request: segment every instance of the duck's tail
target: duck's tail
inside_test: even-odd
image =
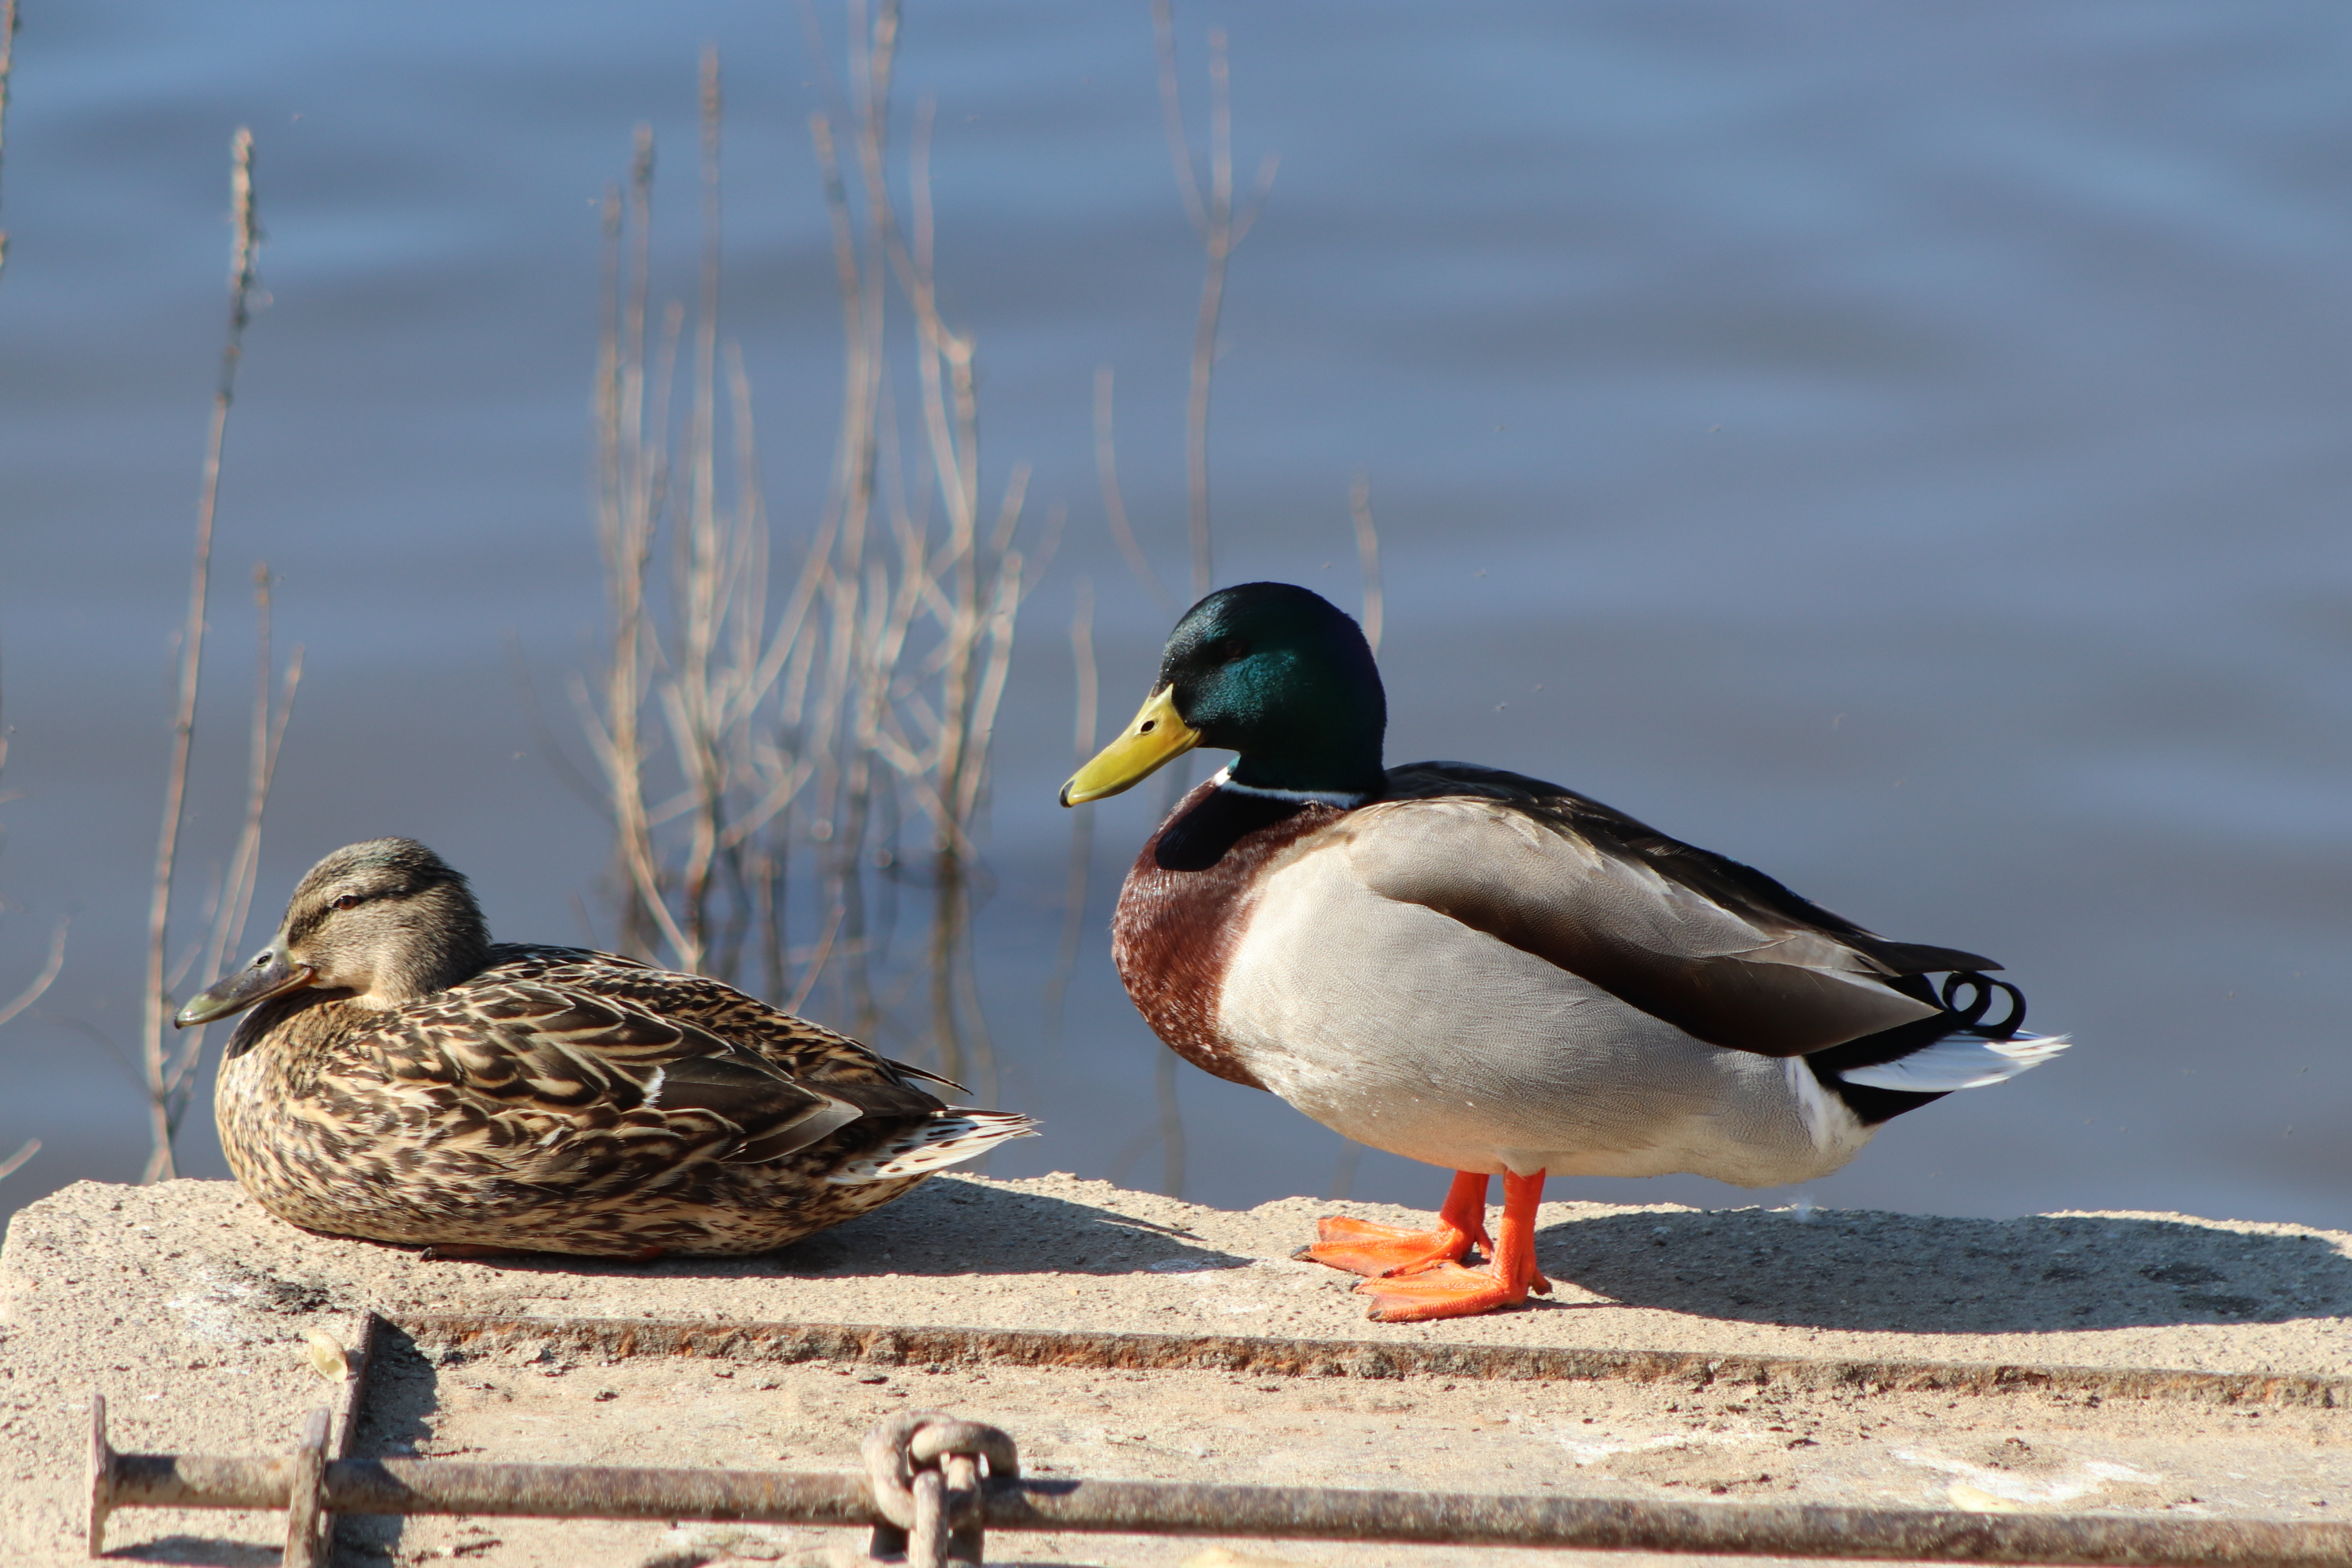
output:
[[[1966,1033],[1950,1036],[1912,1054],[1871,1066],[1836,1069],[1836,1078],[1848,1084],[1906,1093],[1937,1094],[2003,1082],[2067,1050],[2072,1042],[2067,1036],[2021,1035],[2007,1039],[1990,1039]]]
[[[971,1160],[1011,1140],[1038,1134],[1039,1123],[1025,1114],[961,1108],[943,1109],[833,1173],[828,1180],[834,1184],[853,1185],[930,1173]]]

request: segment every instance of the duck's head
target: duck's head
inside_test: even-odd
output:
[[[1072,805],[1117,795],[1196,745],[1237,752],[1230,779],[1244,787],[1354,800],[1379,795],[1384,786],[1381,752],[1385,725],[1385,697],[1371,651],[1354,620],[1320,596],[1296,584],[1256,583],[1223,589],[1204,598],[1181,619],[1166,644],[1157,681],[1132,723],[1063,786],[1061,804]]]
[[[173,1017],[179,1026],[210,1023],[277,995],[306,988],[341,993],[362,1006],[391,1007],[441,989],[478,971],[488,958],[488,936],[478,907],[464,878],[422,844],[403,838],[383,838],[345,847],[320,860],[299,883],[277,935],[252,961],[185,1005]]]

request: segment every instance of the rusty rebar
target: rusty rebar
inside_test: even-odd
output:
[[[332,1410],[321,1406],[308,1417],[299,1444],[288,1462],[286,1541],[281,1559],[282,1568],[323,1568],[322,1545],[332,1517],[323,1509],[328,1440],[332,1420]]]
[[[2352,1525],[2252,1520],[1988,1513],[1782,1505],[1671,1504],[1641,1500],[1014,1478],[983,1486],[987,1529],[1113,1534],[1181,1534],[1861,1560],[2084,1565],[2094,1568],[2352,1568]],[[661,1521],[702,1520],[847,1528],[887,1522],[863,1477],[783,1472],[491,1464],[389,1458],[334,1460],[324,1467],[322,1502],[335,1513],[481,1515]],[[285,1509],[294,1489],[296,1460],[110,1453],[100,1437],[92,1508]]]

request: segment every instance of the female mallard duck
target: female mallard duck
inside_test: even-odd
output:
[[[915,1080],[947,1083],[714,981],[583,949],[492,943],[467,880],[420,843],[390,837],[350,846],[325,858],[298,885],[278,933],[253,962],[184,1005],[174,1021],[187,1026],[254,1008],[226,1047],[215,1098],[221,1141],[239,1183],[275,1215],[307,1229],[390,1242],[638,1258],[763,1252],[890,1202],[935,1172],[1035,1130],[1024,1115],[948,1108]]]
[[[1952,1090],[2002,1081],[2064,1048],[2063,1038],[2020,1035],[2023,999],[1971,953],[1888,941],[1809,902],[1753,868],[1682,843],[1573,791],[1500,770],[1441,761],[1383,770],[1384,692],[1370,649],[1353,621],[1311,591],[1258,583],[1211,594],[1171,634],[1153,690],[1131,725],[1064,786],[1065,805],[1113,795],[1197,744],[1237,752],[1233,764],[1188,794],[1143,848],[1125,883],[1114,925],[1114,957],[1133,1001],[1163,1041],[1210,1074],[1271,1090],[1346,1138],[1457,1172],[1435,1229],[1421,1233],[1328,1217],[1304,1257],[1366,1275],[1376,1320],[1458,1317],[1517,1304],[1549,1286],[1534,1267],[1533,1225],[1546,1174],[1631,1176],[1690,1172],[1751,1187],[1805,1181],[1843,1166],[1885,1121]],[[1484,1227],[1489,1176],[1506,1183],[1498,1242]],[[1460,1266],[1474,1241],[1491,1255],[1488,1273]],[[2007,1019],[1984,1021],[1994,992],[2006,994]]]

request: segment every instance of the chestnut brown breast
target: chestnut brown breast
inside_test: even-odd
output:
[[[1143,847],[1124,884],[1113,927],[1113,958],[1131,999],[1150,1026],[1178,1054],[1213,1076],[1254,1088],[1265,1089],[1215,1028],[1223,979],[1255,901],[1259,872],[1292,844],[1345,815],[1339,807],[1240,794],[1205,782],[1188,794]]]

